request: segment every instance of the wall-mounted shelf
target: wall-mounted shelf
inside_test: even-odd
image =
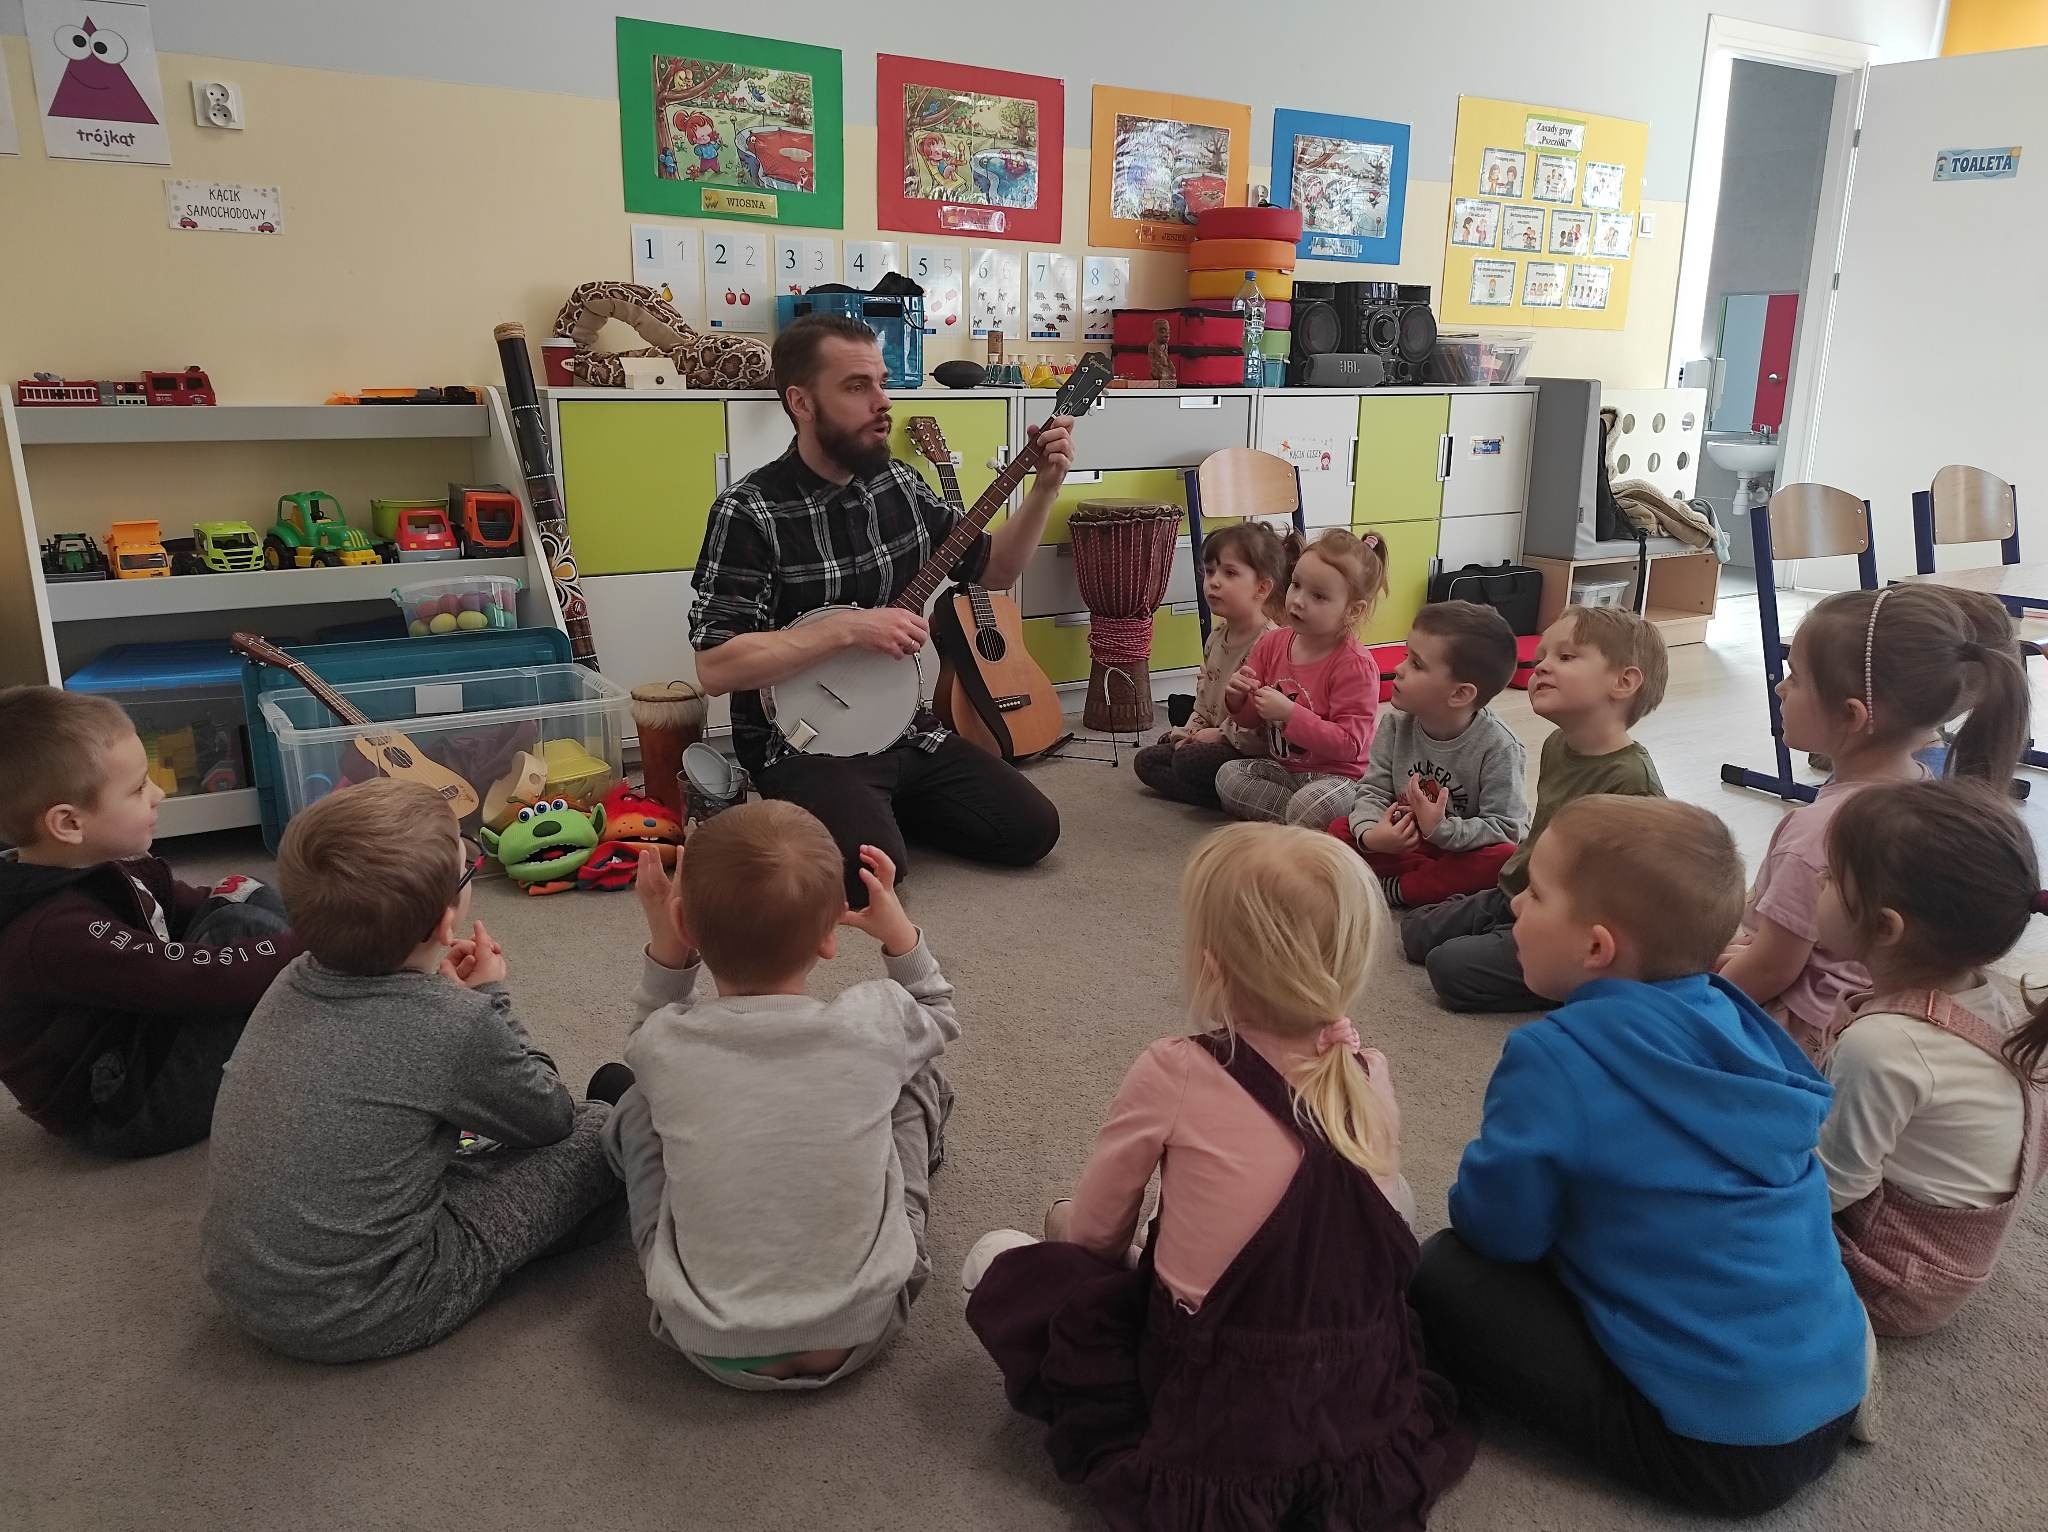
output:
[[[525,581],[532,571],[524,554],[488,559],[468,559],[431,564],[381,564],[344,567],[54,583],[47,587],[52,622],[141,617],[232,609],[245,610],[380,599],[408,581],[442,578],[451,574],[512,576]]]
[[[218,406],[68,407],[15,408],[11,413],[22,446],[97,444],[310,440],[483,438],[490,435],[489,415],[484,405],[329,406],[325,405],[222,405]]]

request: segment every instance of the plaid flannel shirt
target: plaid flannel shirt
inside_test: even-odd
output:
[[[896,597],[960,518],[908,465],[892,460],[882,470],[840,486],[815,474],[792,446],[784,455],[728,488],[711,505],[703,547],[691,579],[696,597],[689,621],[692,648],[705,651],[741,634],[776,630],[825,605],[881,607]],[[734,746],[743,767],[758,771],[791,753],[767,717],[761,692],[741,690],[731,696]],[[934,752],[949,733],[927,709],[923,709],[898,744]],[[958,580],[977,580],[987,565],[991,540],[984,532],[953,573]]]

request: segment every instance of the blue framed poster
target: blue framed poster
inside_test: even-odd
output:
[[[1381,120],[1277,108],[1274,117],[1271,198],[1276,205],[1300,208],[1305,224],[1296,250],[1300,257],[1391,265],[1400,262],[1411,127]]]

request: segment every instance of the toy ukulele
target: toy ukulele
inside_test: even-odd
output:
[[[230,637],[231,647],[258,663],[278,668],[292,675],[312,695],[345,723],[378,731],[359,735],[352,741],[359,752],[385,776],[425,784],[447,802],[459,820],[467,818],[478,810],[480,801],[475,789],[462,777],[426,756],[414,742],[401,733],[381,730],[306,665],[257,635],[238,631]]]
[[[1024,646],[1020,611],[1012,597],[967,583],[940,600],[933,612],[933,636],[941,657],[941,670],[933,701],[939,719],[973,745],[1010,761],[1039,754],[1066,737],[1060,705],[1051,683]],[[947,504],[964,517],[966,513],[951,453],[936,419],[918,415],[907,422],[909,441],[936,469]]]

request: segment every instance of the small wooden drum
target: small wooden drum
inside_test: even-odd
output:
[[[638,736],[646,793],[682,818],[684,805],[676,783],[684,749],[703,738],[709,703],[700,689],[688,681],[677,680],[634,687],[631,693],[631,711]]]
[[[1078,590],[1091,615],[1089,639],[1092,666],[1082,722],[1091,729],[1123,733],[1141,732],[1153,726],[1154,714],[1149,667],[1155,610],[1163,599],[1171,576],[1183,510],[1173,504],[1130,500],[1084,500],[1070,518],[1069,527]]]

